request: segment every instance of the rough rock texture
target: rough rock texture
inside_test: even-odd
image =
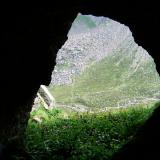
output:
[[[93,63],[101,60],[111,53],[112,53],[117,47],[118,49],[120,44],[124,43],[125,39],[128,42],[125,38],[129,37],[133,39],[131,33],[127,27],[117,22],[110,19],[104,17],[100,17],[100,19],[98,22],[99,17],[95,20],[91,20],[95,17],[91,16],[87,16],[79,15],[76,19],[72,26],[68,36],[68,39],[64,45],[59,51],[57,55],[56,64],[55,69],[53,73],[51,83],[57,85],[68,84],[72,83],[72,77],[73,75],[81,73],[90,63]],[[88,24],[88,26],[84,26],[90,21],[94,24]],[[83,22],[85,20],[88,22]],[[126,44],[125,49],[127,45],[128,44]],[[133,42],[134,44],[134,39]]]
[[[56,53],[66,40],[68,31],[77,13],[73,13],[71,9],[69,13],[67,10],[59,10],[59,8],[51,10],[42,8],[32,8],[24,9],[16,8],[10,9],[6,9],[2,11],[1,18],[1,43],[0,47],[1,55],[0,61],[1,77],[2,86],[1,89],[2,97],[1,95],[0,112],[0,143],[8,144],[14,148],[14,146],[18,146],[17,140],[21,134],[23,134],[29,118],[29,114],[32,108],[32,105],[37,92],[41,84],[48,85],[51,79],[51,74],[55,64]],[[23,147],[20,144],[19,147]]]
[[[79,14],[73,23],[68,35],[68,39],[57,54],[56,63],[52,76],[51,85],[54,89],[54,86],[70,86],[70,90],[65,94],[66,98],[70,91],[72,96],[72,101],[68,100],[67,104],[73,103],[79,105],[79,103],[88,106],[88,111],[97,108],[98,109],[104,110],[110,107],[128,107],[139,104],[148,104],[153,101],[160,101],[160,78],[156,70],[154,61],[147,51],[137,44],[135,42],[132,33],[128,27],[120,23],[105,17],[97,17],[89,15],[83,15]],[[58,100],[61,103],[65,103],[62,101]],[[95,86],[99,85],[93,89]]]
[[[56,63],[52,76],[51,84],[58,85],[71,84],[73,80],[73,76],[81,73],[89,66],[109,56],[115,56],[123,57],[114,65],[119,65],[124,58],[130,57],[131,64],[128,65],[128,73],[133,74],[141,67],[143,67],[144,73],[148,76],[145,72],[153,71],[156,75],[154,67],[152,67],[149,70],[144,68],[143,63],[150,63],[151,66],[155,66],[154,65],[152,58],[147,51],[137,44],[135,42],[131,32],[128,27],[115,21],[108,18],[102,17],[97,17],[89,15],[83,15],[79,14],[73,23],[68,35],[68,39],[62,47],[57,54]]]
[[[60,5],[55,5],[48,8],[28,8],[26,9],[22,7],[3,7],[0,11],[1,23],[0,30],[1,34],[0,55],[1,91],[2,92],[0,107],[0,142],[6,144],[8,140],[19,135],[26,125],[35,95],[41,84],[48,85],[50,81],[53,68],[55,64],[53,60],[58,50],[63,44],[67,38],[67,33],[73,20],[78,12],[85,14],[103,15],[129,26],[137,43],[147,50],[153,57],[157,65],[157,69],[160,73],[159,43],[155,38],[159,36],[159,25],[158,6],[145,3],[146,4],[140,5],[136,3],[132,4],[129,2],[128,6],[123,5],[116,7],[111,5],[110,7],[104,3],[100,3],[99,1],[94,0],[91,2],[86,2],[78,1],[74,4],[70,5],[66,5],[61,1]],[[159,123],[160,111],[157,109],[147,124],[143,133],[144,135],[141,139],[141,147],[145,149],[140,153],[136,154],[138,143],[127,150],[122,154],[125,155],[131,149],[134,154],[135,159],[147,159],[150,155],[159,156],[159,151],[155,144],[160,144],[160,132]],[[12,148],[12,149],[19,145],[16,143]],[[148,148],[147,152],[144,151]]]

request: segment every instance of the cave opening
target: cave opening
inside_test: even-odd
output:
[[[104,111],[110,108],[123,108],[131,106],[145,105],[159,101],[160,96],[159,89],[159,84],[160,80],[155,65],[153,58],[149,54],[149,53],[135,42],[132,33],[128,27],[109,18],[78,14],[68,34],[68,39],[61,49],[58,51],[56,62],[57,63],[52,74],[51,82],[49,88],[48,88],[53,96],[51,101],[60,107],[69,107],[77,109],[80,108],[85,111],[101,110]]]
[[[160,159],[159,151],[160,137],[160,104],[157,103],[154,108],[149,102],[153,103],[159,99],[159,93],[157,84],[159,77],[155,71],[155,65],[148,54],[152,55],[156,64],[156,69],[160,73],[159,39],[160,18],[158,13],[159,9],[157,4],[153,3],[122,3],[110,5],[105,2],[95,0],[91,2],[93,3],[76,1],[75,3],[66,3],[55,4],[47,8],[41,7],[28,7],[22,6],[8,7],[8,5],[1,8],[1,52],[0,57],[1,83],[0,127],[0,159],[106,159],[110,159],[115,152],[120,151],[117,159],[121,159],[125,160],[132,159]],[[131,37],[130,41],[126,41],[127,47],[122,44],[120,52],[115,51],[108,61],[104,59],[89,65],[80,76],[75,76],[72,84],[71,89],[65,86],[48,87],[49,92],[46,93],[46,87],[42,86],[37,103],[39,106],[32,109],[34,99],[41,84],[45,85],[49,85],[57,53],[67,39],[67,35],[72,23],[80,11],[83,15],[91,14],[95,16],[103,16],[108,17],[129,27],[137,44],[144,48],[138,47],[133,56],[124,53],[125,58],[120,57],[116,62],[116,56],[135,46]],[[108,109],[111,101],[113,106],[107,110],[100,98],[106,101]],[[62,69],[72,67],[66,63],[58,66]],[[136,104],[138,107],[123,107],[129,104]],[[77,112],[78,107],[84,108],[81,112]],[[137,103],[143,100],[146,105]],[[136,99],[132,99],[132,95],[136,95]],[[124,98],[120,103],[118,98]],[[113,87],[106,86],[112,83]],[[137,52],[141,51],[141,57]],[[125,71],[121,75],[119,71]],[[109,83],[105,83],[106,77]],[[66,107],[62,106],[62,100]],[[89,26],[94,24],[90,21]],[[95,61],[92,57],[90,62]],[[136,59],[133,64],[132,58]],[[108,63],[107,69],[110,73],[105,70]],[[127,63],[131,62],[128,68]],[[124,96],[119,96],[119,92]],[[48,99],[52,96],[52,101]],[[100,40],[97,44],[101,45]],[[93,48],[95,43],[93,39]],[[143,61],[147,59],[150,61]],[[99,73],[97,77],[97,70]],[[133,134],[137,131],[136,135]]]
[[[59,51],[57,55],[56,65],[52,74],[51,84],[48,87],[42,86],[38,93],[38,97],[34,106],[29,123],[30,124],[27,130],[27,134],[35,138],[27,137],[28,142],[33,143],[38,141],[39,145],[34,148],[28,144],[27,147],[31,154],[36,150],[38,151],[44,147],[47,156],[51,155],[55,158],[77,157],[81,159],[98,158],[106,159],[106,157],[110,158],[118,150],[128,141],[132,138],[137,130],[149,116],[153,110],[153,106],[160,100],[160,79],[155,66],[154,60],[145,49],[135,43],[132,33],[128,27],[109,18],[78,14],[68,34],[68,39]],[[46,134],[43,138],[38,134],[42,132]],[[63,154],[59,154],[60,150],[63,150]],[[43,125],[41,129],[36,126]],[[35,136],[35,127],[37,133]],[[40,155],[33,155],[38,157]],[[129,124],[129,128],[126,124]]]

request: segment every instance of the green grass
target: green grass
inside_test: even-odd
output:
[[[101,160],[110,160],[113,155],[125,144],[129,141],[133,139],[137,131],[145,122],[152,113],[155,107],[153,103],[147,102],[145,103],[149,105],[141,104],[133,107],[129,106],[126,108],[116,109],[118,101],[142,97],[154,97],[154,94],[160,90],[159,75],[155,72],[155,65],[151,62],[147,61],[140,65],[138,70],[134,72],[135,68],[131,68],[129,67],[133,60],[128,53],[123,53],[120,52],[115,54],[116,56],[110,56],[90,66],[79,76],[73,77],[74,83],[70,85],[54,86],[50,86],[49,89],[56,100],[56,104],[62,109],[56,109],[48,111],[41,107],[36,111],[32,112],[31,115],[26,132],[25,145],[27,153],[35,160],[41,160],[45,159],[50,160],[88,160],[92,159]],[[84,106],[95,111],[94,113],[88,112],[82,113],[73,111],[70,107],[74,106],[75,104]],[[106,112],[100,112],[100,109],[106,108],[111,107],[112,109]],[[68,67],[67,65],[59,67]]]
[[[94,21],[90,18],[86,16],[82,15],[78,15],[74,22],[75,23],[83,23],[83,26],[85,24],[87,28],[91,28],[89,29],[96,27],[96,25]]]
[[[34,160],[45,160],[43,159],[52,160],[73,160],[81,160],[98,159],[96,160],[110,159],[114,153],[118,151],[122,146],[132,139],[139,127],[143,125],[146,120],[151,114],[154,108],[150,106],[149,107],[143,106],[138,106],[133,108],[113,110],[109,112],[93,113],[75,113],[77,112],[68,113],[63,110],[55,109],[48,111],[43,108],[39,108],[38,110],[31,113],[31,119],[29,120],[25,141],[26,150]],[[42,120],[41,123],[35,121],[34,118],[35,116]]]
[[[159,76],[156,71],[154,65],[151,66],[152,62],[146,62],[139,67],[142,69],[138,69],[135,73],[133,68],[129,67],[133,60],[131,56],[123,56],[127,53],[115,53],[116,56],[111,55],[85,69],[83,73],[78,76],[73,77],[74,83],[70,85],[54,86],[50,85],[49,89],[55,98],[57,103],[66,104],[81,104],[85,106],[89,107],[93,109],[98,108],[113,107],[117,107],[117,102],[122,101],[128,99],[133,100],[131,99],[142,97],[154,97],[154,93],[158,92],[160,87]],[[120,63],[117,65],[115,64]]]

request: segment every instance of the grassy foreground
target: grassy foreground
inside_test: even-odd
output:
[[[26,133],[25,144],[26,150],[30,155],[33,160],[67,160],[65,159],[74,160],[81,160],[98,159],[96,160],[110,159],[114,153],[118,151],[121,147],[134,137],[135,134],[138,129],[146,120],[151,114],[154,108],[150,106],[138,106],[133,108],[113,110],[109,112],[97,113],[75,113],[77,112],[68,113],[65,111],[59,109],[55,109],[48,111],[40,107],[38,110],[31,113],[31,119],[29,120],[28,127]]]

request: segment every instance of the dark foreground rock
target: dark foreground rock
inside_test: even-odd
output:
[[[109,6],[97,0],[91,2],[86,2],[78,1],[74,4],[65,5],[62,0],[60,5],[53,4],[53,7],[47,8],[40,8],[8,7],[4,7],[0,10],[1,24],[0,29],[1,35],[0,52],[1,91],[0,116],[0,143],[6,145],[8,144],[10,140],[24,133],[35,96],[41,84],[47,85],[50,83],[52,71],[54,67],[55,63],[56,54],[66,40],[68,31],[78,12],[85,14],[91,14],[99,16],[107,16],[130,27],[136,42],[148,51],[152,56],[157,66],[157,70],[160,74],[159,40],[158,42],[155,37],[159,37],[159,22],[158,5],[147,4],[147,2],[142,5],[134,3],[127,6],[125,5],[111,5]],[[160,140],[158,124],[160,115],[158,110],[153,115],[150,123],[146,123],[147,127],[143,135],[143,142],[152,142],[152,145],[148,145],[147,155],[158,155],[158,159],[160,159],[159,153],[159,149],[157,148],[154,153],[150,152]],[[139,152],[139,149],[136,143],[135,151],[138,152],[137,157],[142,157],[143,152]],[[151,128],[153,132],[152,136],[147,136]],[[142,143],[141,148],[145,147],[145,143]],[[123,154],[124,155],[128,153],[127,149]],[[130,155],[128,159],[131,159]]]

